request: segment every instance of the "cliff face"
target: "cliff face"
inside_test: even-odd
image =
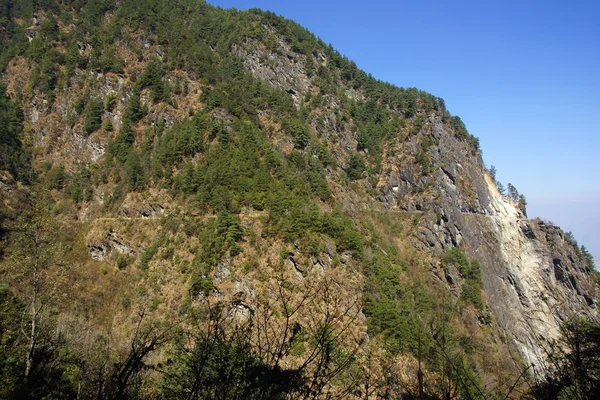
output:
[[[438,169],[434,174],[435,186],[439,197],[424,205],[406,200],[403,195],[412,185],[402,178],[401,167],[396,175],[392,174],[382,188],[382,197],[386,205],[403,209],[430,209],[429,215],[420,232],[418,246],[438,252],[447,247],[461,245],[468,255],[481,263],[483,283],[487,298],[487,303],[493,311],[505,334],[516,346],[528,365],[532,363],[540,368],[545,357],[544,348],[548,340],[557,338],[559,323],[573,314],[582,314],[593,318],[597,317],[596,310],[597,289],[590,276],[590,268],[580,253],[567,240],[564,233],[557,227],[537,219],[527,219],[516,203],[498,192],[479,155],[474,155],[452,137],[440,122],[434,120],[432,134],[439,138],[439,145],[428,153]]]
[[[424,233],[424,240],[430,247],[432,242],[436,245],[445,246],[460,244],[469,255],[481,262],[483,283],[488,302],[508,338],[513,340],[528,365],[534,363],[539,369],[545,356],[543,348],[549,339],[555,339],[558,335],[558,326],[561,321],[576,313],[595,317],[595,302],[597,290],[589,274],[590,270],[585,259],[566,240],[563,232],[558,228],[539,220],[527,220],[515,202],[500,194],[484,168],[480,158],[468,156],[452,161],[440,151],[440,163],[450,170],[441,170],[447,178],[438,173],[438,185],[443,192],[440,204],[442,221],[428,225],[430,232]],[[466,188],[458,188],[452,183],[454,175],[468,183]],[[446,144],[441,141],[440,148],[457,149],[450,143]]]
[[[133,326],[130,302],[138,302],[166,320],[206,300],[228,302],[238,319],[244,321],[283,292],[273,282],[278,279],[291,281],[300,289],[293,293],[323,293],[315,282],[328,281],[337,289],[335,300],[357,313],[344,340],[367,348],[364,343],[418,321],[437,341],[439,324],[455,323],[457,337],[479,342],[468,351],[481,355],[473,361],[486,384],[498,381],[499,370],[514,370],[513,361],[543,369],[546,345],[558,336],[560,321],[576,313],[596,320],[598,291],[586,259],[559,228],[540,220],[528,220],[515,202],[500,194],[486,169],[477,142],[438,99],[413,89],[401,89],[376,81],[292,23],[287,25],[269,14],[245,14],[232,43],[220,41],[204,24],[190,39],[206,42],[196,54],[174,54],[170,41],[150,30],[117,25],[121,36],[110,43],[112,58],[122,60],[122,68],[85,67],[83,60],[68,73],[65,64],[56,67],[62,83],[50,92],[40,87],[40,62],[27,52],[10,58],[2,78],[10,97],[21,100],[25,121],[25,141],[33,145],[36,170],[60,205],[54,212],[74,227],[72,253],[86,268],[80,268],[86,317],[65,313],[90,325]],[[467,277],[460,267],[445,261],[450,250],[458,247],[481,273],[482,305],[462,299]],[[367,300],[384,305],[387,296],[394,299],[392,310],[410,322],[374,324],[377,309],[365,314]],[[107,51],[88,37],[72,37],[73,56],[92,62]],[[406,329],[395,351],[420,352],[422,331]],[[27,28],[28,42],[36,40],[50,13],[42,10],[30,21],[14,20]],[[116,31],[111,24],[119,12],[104,11],[101,24]],[[61,21],[56,28],[65,38],[78,26]],[[52,50],[64,55],[67,39],[56,38]],[[429,379],[431,393],[439,389],[434,365]],[[104,310],[101,322],[95,320],[87,304]],[[94,99],[104,104],[98,116],[90,115]],[[382,289],[372,289],[377,273],[384,275]],[[314,304],[321,313],[329,303],[318,298]],[[414,359],[405,362],[412,370],[403,372],[415,378]],[[496,364],[486,358],[486,350],[502,359]],[[298,320],[318,319],[308,309]],[[243,14],[234,13],[218,20],[223,24]],[[133,101],[140,110],[141,117],[131,118]],[[94,129],[87,128],[93,116],[102,122]],[[114,290],[114,298],[90,302]],[[222,14],[201,4],[201,13]],[[51,177],[62,166],[67,177]],[[282,363],[291,368],[297,360],[292,357]],[[435,300],[419,298],[424,293],[433,293]]]
[[[561,229],[539,219],[528,219],[519,208],[516,202],[500,194],[486,169],[480,153],[468,142],[456,137],[451,126],[438,115],[431,115],[417,134],[391,142],[384,152],[382,173],[376,176],[377,182],[373,189],[368,182],[365,187],[375,190],[368,206],[375,209],[396,210],[419,216],[419,225],[410,243],[421,251],[439,256],[449,247],[462,246],[468,256],[480,262],[487,304],[493,311],[503,334],[522,356],[525,364],[543,368],[548,341],[559,336],[559,324],[574,314],[597,319],[596,305],[598,290],[590,274],[590,267],[580,252],[569,243]],[[279,55],[262,51],[255,43],[248,46],[253,50],[237,51],[243,57],[245,67],[256,77],[273,86],[283,88],[298,102],[298,96],[309,94],[311,82],[304,73],[303,60],[280,40]],[[338,101],[332,98],[327,109],[331,130],[340,134],[333,141],[338,142],[337,158],[343,160],[356,145],[356,133],[334,124]],[[431,162],[429,174],[423,175],[421,166],[415,161],[426,137],[433,138],[433,144],[425,151]],[[452,287],[455,282],[433,261],[430,272]],[[364,94],[348,89],[346,95],[364,100]],[[321,53],[314,58],[323,65],[327,64],[327,58]],[[270,60],[269,64],[258,62],[260,58]],[[353,201],[345,205],[352,207]]]

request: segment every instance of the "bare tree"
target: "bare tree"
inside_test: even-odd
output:
[[[114,364],[112,373],[109,380],[110,384],[107,390],[102,398],[113,399],[121,399],[126,397],[127,392],[131,385],[131,381],[143,370],[150,367],[146,362],[146,358],[152,353],[171,340],[174,329],[179,323],[170,324],[165,327],[154,321],[150,321],[146,324],[146,313],[143,309],[138,315],[139,319],[129,345],[129,351],[124,359]]]
[[[23,374],[24,382],[28,381],[34,367],[35,357],[40,336],[40,325],[43,314],[49,307],[60,286],[61,271],[65,265],[62,262],[63,247],[60,238],[60,228],[50,215],[49,209],[50,201],[48,194],[41,189],[36,188],[28,199],[27,203],[10,228],[7,250],[7,258],[2,269],[4,273],[15,286],[15,291],[24,304],[29,304],[23,330],[27,343],[24,359],[24,369]]]
[[[312,280],[305,280],[302,285],[295,286],[280,275],[276,280],[272,281],[271,292],[276,294],[269,299],[260,299],[255,303],[256,310],[253,321],[255,326],[252,343],[259,355],[267,364],[277,368],[283,364],[292,368],[298,376],[302,376],[305,384],[296,393],[294,398],[303,399],[316,399],[325,393],[327,398],[345,398],[350,390],[358,384],[348,375],[348,381],[334,387],[329,384],[349,370],[355,360],[364,337],[358,337],[353,328],[360,312],[359,299],[346,296],[333,278],[327,276]]]
[[[360,338],[353,327],[359,314],[358,300],[344,295],[332,278],[321,278],[306,282],[299,287],[280,276],[268,283],[263,294],[246,304],[237,298],[227,302],[205,299],[198,325],[189,330],[187,344],[180,345],[173,366],[165,372],[169,396],[196,399],[345,399],[358,386],[354,375],[348,373],[360,350]]]

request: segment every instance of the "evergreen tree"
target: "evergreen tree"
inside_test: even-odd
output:
[[[510,183],[508,183],[507,188],[507,193],[508,197],[515,201],[519,201],[520,195],[518,191],[515,186]]]
[[[102,125],[102,114],[104,110],[104,104],[103,99],[97,98],[91,100],[88,104],[84,113],[84,132],[89,135],[99,129]]]
[[[497,172],[496,169],[497,168],[493,165],[492,164],[489,170],[490,175],[494,183],[497,183],[496,176]]]
[[[353,180],[361,179],[366,169],[364,161],[361,155],[357,153],[353,153],[350,157],[347,168],[346,172],[349,178]]]
[[[135,140],[135,132],[128,119],[124,119],[120,130],[116,138],[111,147],[112,153],[117,159],[117,160],[123,164],[127,160],[131,147]]]
[[[497,188],[500,194],[504,195],[506,190],[505,189],[503,184],[499,181],[497,183]]]
[[[594,268],[595,264],[593,256],[587,249],[583,244],[581,247],[581,252],[585,258],[590,268]]]
[[[527,217],[527,213],[526,209],[527,203],[525,196],[522,194],[520,194],[518,198],[518,204],[519,208],[523,213],[525,217]]]
[[[137,191],[142,189],[145,184],[144,171],[142,167],[138,153],[134,149],[130,149],[129,153],[123,166],[124,174],[124,180],[130,191]]]
[[[129,100],[128,107],[126,113],[126,118],[134,123],[140,120],[147,112],[144,107],[142,107],[140,99],[140,93],[138,89],[134,89],[131,96]]]

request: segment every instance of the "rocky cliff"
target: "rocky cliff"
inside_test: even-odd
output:
[[[469,134],[461,120],[447,112],[443,100],[415,89],[402,89],[376,80],[294,23],[258,10],[243,13],[212,8],[201,2],[168,6],[158,1],[155,8],[129,4],[101,7],[42,7],[29,14],[16,8],[2,35],[14,45],[5,47],[2,81],[10,98],[20,104],[24,118],[23,142],[31,147],[37,179],[56,204],[51,210],[66,227],[68,258],[78,266],[72,274],[82,294],[72,304],[55,299],[53,314],[62,316],[55,328],[83,349],[91,346],[99,332],[113,332],[121,348],[106,357],[124,360],[128,334],[137,336],[136,317],[147,312],[166,324],[210,302],[225,303],[236,321],[249,321],[267,307],[286,336],[293,328],[317,331],[319,317],[343,330],[338,339],[358,361],[359,367],[389,384],[386,368],[402,377],[402,384],[416,394],[417,359],[427,359],[427,392],[441,398],[451,392],[468,398],[470,389],[459,384],[461,376],[476,373],[484,386],[505,390],[524,369],[543,375],[548,343],[559,336],[559,323],[574,314],[597,320],[598,287],[591,275],[593,266],[561,229],[545,221],[527,219],[518,203],[499,193],[484,164],[477,139]],[[300,368],[313,341],[308,340],[273,361],[276,368]],[[298,306],[296,319],[284,318],[290,310],[276,310],[287,301]],[[356,392],[369,397],[369,382],[357,384]],[[331,303],[346,310],[327,320]],[[7,215],[18,208],[17,201],[6,200]],[[83,325],[89,333],[85,340],[74,333]],[[3,194],[17,189],[15,183],[1,187]],[[162,365],[165,354],[155,354],[155,365]],[[379,368],[369,364],[373,353],[380,362]],[[468,360],[455,367],[448,359]],[[180,11],[190,19],[181,24]],[[172,21],[167,32],[162,21]]]
[[[417,230],[410,244],[423,251],[440,256],[447,247],[462,246],[468,255],[481,263],[486,302],[493,311],[505,336],[515,345],[527,365],[532,364],[542,370],[548,339],[557,339],[559,324],[572,315],[583,315],[596,319],[597,286],[590,274],[592,268],[576,247],[569,243],[560,228],[538,219],[528,219],[515,201],[499,193],[483,162],[480,152],[469,142],[456,137],[454,129],[438,115],[427,115],[427,120],[414,136],[406,138],[399,132],[384,151],[382,173],[372,176],[375,186],[365,181],[365,189],[373,192],[368,206],[376,209],[397,210],[420,217]],[[277,52],[265,52],[255,43],[247,43],[249,50],[238,50],[247,69],[256,77],[273,86],[286,89],[298,104],[300,96],[306,96],[314,82],[306,77],[303,57],[293,53],[280,37]],[[330,130],[339,134],[335,139],[338,159],[345,159],[356,146],[356,132],[335,125],[336,117],[339,112],[339,99],[331,98],[326,107]],[[434,143],[425,151],[430,161],[428,174],[424,176],[421,166],[416,162],[424,140]],[[452,286],[455,280],[432,261],[431,272]],[[346,88],[346,96],[355,99],[365,99],[365,93]],[[314,61],[326,66],[329,59],[323,54],[317,54]],[[352,207],[351,200],[345,206]]]

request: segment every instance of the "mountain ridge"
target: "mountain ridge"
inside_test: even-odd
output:
[[[343,297],[363,302],[355,317],[357,332],[343,331],[350,347],[367,331],[383,352],[421,358],[421,341],[431,351],[427,382],[430,393],[454,392],[468,398],[482,386],[494,385],[501,391],[500,377],[527,371],[527,365],[543,366],[544,340],[557,339],[560,319],[575,311],[594,318],[597,293],[588,261],[557,227],[526,219],[521,206],[499,193],[483,162],[476,137],[470,136],[461,120],[446,112],[443,100],[415,89],[402,89],[373,79],[297,25],[267,12],[219,10],[200,2],[169,7],[162,1],[150,6],[125,4],[96,10],[73,1],[73,9],[59,7],[34,14],[33,25],[13,21],[26,34],[20,51],[2,51],[8,95],[22,102],[26,141],[32,141],[39,183],[51,192],[56,211],[72,230],[72,258],[83,267],[77,273],[83,288],[100,297],[114,284],[115,298],[95,305],[103,318],[96,320],[86,312],[69,310],[56,299],[52,305],[66,317],[110,329],[124,345],[133,329],[134,304],[167,323],[175,310],[184,314],[211,301],[223,301],[242,322],[260,309],[259,294],[265,292],[284,300],[287,286],[271,286],[288,279],[307,293],[323,293],[324,289],[310,286],[309,281],[338,282]],[[436,332],[451,329],[458,339],[451,351],[465,366],[443,366]],[[168,32],[158,24],[162,20],[175,21],[176,10],[201,20]],[[478,373],[483,384],[459,385],[460,377]],[[407,388],[414,384],[414,363],[404,372]],[[52,15],[57,10],[78,23],[59,23]],[[293,369],[303,352],[281,361]],[[523,368],[510,352],[511,346],[519,351]],[[188,53],[182,49],[195,38],[201,38]],[[320,389],[335,390],[337,383],[327,381]],[[146,395],[161,396],[157,389],[145,387]],[[448,387],[439,386],[439,377],[448,377]],[[86,26],[92,21],[102,21],[101,28]],[[486,350],[498,360],[485,360]],[[299,319],[308,331],[313,326]],[[64,334],[74,336],[72,326]],[[369,388],[356,388],[369,395]],[[128,294],[136,286],[137,296]]]

